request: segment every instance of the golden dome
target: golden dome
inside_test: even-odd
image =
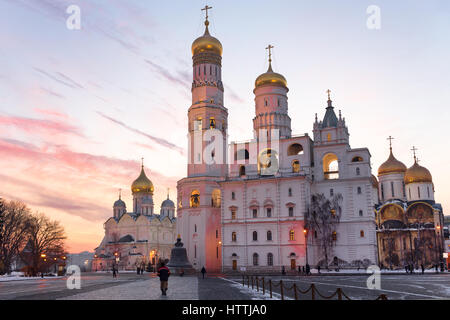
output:
[[[404,179],[405,184],[414,183],[424,182],[428,182],[430,183],[432,182],[432,178],[431,174],[427,168],[421,166],[415,161],[414,165],[412,167],[408,168],[405,174]]]
[[[209,22],[205,20],[205,26],[206,26],[205,30],[204,35],[196,39],[192,44],[192,54],[194,55],[205,52],[209,52],[214,53],[220,55],[222,55],[223,49],[221,44],[219,40],[211,36],[208,29]]]
[[[395,173],[404,173],[407,169],[407,167],[401,162],[396,159],[393,154],[391,149],[389,158],[379,167],[378,172],[378,176]]]
[[[255,88],[257,88],[263,85],[269,84],[272,85],[276,85],[280,86],[287,87],[287,82],[285,78],[285,77],[278,73],[273,72],[272,68],[270,63],[269,62],[269,67],[267,72],[260,75],[255,81]]]
[[[153,184],[152,183],[147,177],[144,170],[144,167],[142,166],[141,172],[138,178],[133,182],[131,187],[132,193],[145,192],[152,194],[153,194],[154,188]]]

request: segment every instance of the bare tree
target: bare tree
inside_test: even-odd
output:
[[[27,238],[31,223],[31,218],[30,209],[23,203],[19,201],[4,201],[0,198],[0,274],[11,272],[11,265],[14,259],[18,257],[20,251],[24,246]]]
[[[319,239],[320,246],[323,251],[327,268],[328,268],[328,257],[332,254],[332,249],[335,244],[335,233],[336,227],[340,220],[342,213],[342,209],[341,205],[343,198],[341,194],[336,194],[332,199],[327,199],[324,194],[315,194],[311,196],[311,202],[305,216],[305,228],[312,231],[316,231],[320,234]]]
[[[59,256],[64,254],[64,241],[66,238],[64,229],[58,221],[53,221],[41,213],[32,216],[29,234],[29,239],[27,246],[29,254],[23,256],[23,260],[27,262],[32,268],[32,272],[33,276],[36,276],[38,272],[45,263],[44,263],[42,255],[49,256]]]

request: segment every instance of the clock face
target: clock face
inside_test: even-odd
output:
[[[261,175],[273,175],[277,173],[278,169],[278,158],[277,154],[274,150],[270,149],[267,149],[260,153],[258,161],[259,170]]]

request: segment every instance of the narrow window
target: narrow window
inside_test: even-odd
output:
[[[381,184],[381,193],[382,201],[384,201],[384,186],[385,185]]]
[[[204,65],[204,76],[206,76],[206,65]]]
[[[211,76],[212,74],[212,66],[210,64],[210,72],[209,72]]]
[[[231,195],[232,200],[235,200],[235,192],[232,192]]]
[[[361,216],[362,218],[363,214],[363,210],[359,210],[359,216]]]
[[[356,175],[359,176],[360,174],[360,168],[356,168]]]
[[[277,100],[277,104],[279,108],[281,106],[280,99],[279,97]]]
[[[360,233],[360,237],[364,237],[364,230],[361,230]]]
[[[360,194],[362,193],[361,188],[362,187],[358,187],[357,189],[357,193]]]
[[[235,242],[237,241],[237,237],[236,232],[232,232],[232,241]]]
[[[420,194],[420,187],[419,186],[417,187],[418,193],[418,197],[420,200],[421,195]]]
[[[268,231],[267,232],[267,240],[270,241],[272,240],[272,234],[270,230]]]
[[[240,176],[244,176],[246,175],[245,166],[243,165],[241,165],[239,170],[239,174]]]
[[[289,239],[290,241],[294,241],[295,239],[295,232],[294,230],[290,230],[289,235]]]
[[[292,189],[290,188],[289,187],[288,192],[289,197],[293,196],[292,195]]]
[[[395,197],[394,192],[394,182],[391,181],[391,191],[392,197]]]
[[[403,180],[402,185],[403,193],[403,197],[407,197],[406,196],[405,184]]]
[[[427,186],[427,190],[428,198],[430,198],[430,193],[429,186]]]
[[[332,189],[330,189],[330,196],[331,198],[334,194],[334,190]]]
[[[219,258],[219,248],[217,245],[216,250],[216,258]]]
[[[254,266],[258,266],[258,255],[259,254],[255,253],[253,255],[253,264]]]
[[[269,100],[265,99],[265,106],[268,106],[268,101]]]
[[[217,65],[215,68],[215,76],[217,76]]]
[[[272,214],[271,208],[267,208],[267,217],[271,217],[271,212]]]
[[[411,200],[411,189],[409,189],[409,197]]]
[[[289,207],[288,211],[289,217],[293,217],[294,216],[294,212],[293,207]]]
[[[258,236],[257,231],[254,231],[253,234],[253,241],[257,241]]]
[[[197,232],[197,225],[195,223],[194,228],[194,232]]]
[[[269,266],[273,266],[273,255],[272,253],[268,253],[267,256],[267,265]]]
[[[218,230],[216,230],[216,240],[218,237]]]
[[[257,218],[257,209],[254,209],[252,210],[253,218]]]

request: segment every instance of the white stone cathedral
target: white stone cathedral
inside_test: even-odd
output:
[[[367,147],[355,148],[350,147],[348,126],[340,111],[337,116],[329,92],[325,113],[321,121],[315,116],[312,137],[307,134],[293,135],[291,131],[291,119],[288,113],[288,86],[285,77],[273,71],[271,64],[271,47],[269,44],[269,69],[255,79],[255,114],[253,121],[254,137],[246,142],[227,142],[228,111],[223,102],[224,87],[222,81],[222,46],[219,40],[210,35],[208,28],[209,22],[206,17],[204,34],[192,43],[193,70],[192,103],[188,111],[188,130],[189,134],[187,176],[177,182],[177,229],[187,249],[189,260],[197,270],[203,267],[210,271],[266,271],[297,270],[298,266],[326,266],[324,254],[319,244],[321,235],[315,230],[305,229],[305,214],[309,211],[312,194],[321,194],[330,199],[337,195],[342,195],[340,222],[332,229],[332,245],[328,255],[328,266],[351,267],[361,267],[379,263],[376,213],[379,203],[378,181],[372,173],[370,152]],[[402,183],[403,177],[399,175],[392,178],[393,184]],[[417,190],[411,188],[411,195]]]
[[[149,264],[153,265],[160,260],[170,259],[171,250],[176,240],[176,229],[175,204],[168,198],[162,202],[159,215],[154,213],[153,193],[154,189],[153,183],[147,178],[143,164],[140,175],[132,184],[131,189],[133,197],[133,210],[128,212],[125,204],[120,195],[118,200],[113,203],[113,215],[104,223],[105,235],[100,245],[96,248],[92,266],[93,271],[111,270],[113,266],[122,270],[134,270],[138,267],[147,268]]]

